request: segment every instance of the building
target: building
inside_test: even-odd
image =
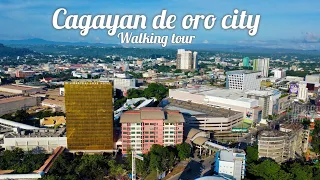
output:
[[[243,117],[245,121],[253,123],[259,123],[261,119],[262,113],[262,109],[259,105],[259,101],[256,99],[247,98],[247,95],[242,91],[231,89],[226,89],[204,86],[188,86],[184,88],[174,89],[169,89],[169,98],[172,98],[178,100],[186,101],[198,104],[206,105],[209,107],[214,107],[229,110],[238,111],[243,113]]]
[[[306,75],[305,80],[306,82],[315,83],[320,83],[320,74],[313,74],[311,75]]]
[[[68,149],[71,151],[92,152],[109,152],[113,151],[114,144],[113,135],[113,88],[111,83],[97,82],[65,82],[65,100],[67,124]]]
[[[263,119],[268,117],[268,115],[273,115],[278,114],[279,99],[281,95],[281,92],[277,90],[272,89],[268,90],[261,90],[259,91],[253,90],[246,92],[247,96],[247,98],[259,100],[259,106],[262,107],[262,117]]]
[[[16,71],[16,77],[18,78],[22,78],[31,77],[35,75],[35,72],[33,71],[22,71],[18,70],[20,71]]]
[[[299,86],[298,94],[297,98],[300,100],[303,100],[305,103],[308,99],[308,89],[306,84],[300,83]]]
[[[144,154],[149,151],[153,144],[157,144],[165,146],[173,146],[179,144],[183,142],[183,137],[184,117],[179,111],[165,110],[161,108],[155,107],[145,107],[138,110],[127,111],[121,115],[120,120],[122,132],[122,153],[127,154],[129,149],[135,150],[137,154]]]
[[[227,73],[226,88],[231,89],[246,91],[247,90],[259,90],[261,81],[260,79],[262,75],[261,72],[256,72],[244,70],[239,70],[235,71],[228,71]]]
[[[32,151],[36,153],[43,152],[48,152],[50,153],[55,149],[60,146],[67,147],[67,140],[65,132],[65,128],[61,128],[57,129],[42,129],[28,130],[24,130],[18,129],[18,130],[14,132],[6,133],[3,138],[3,144],[0,144],[1,146],[7,150],[13,150],[16,148],[20,148],[24,151]]]
[[[298,123],[287,123],[285,124],[281,124],[279,130],[266,130],[261,132],[258,136],[258,144],[259,158],[265,157],[274,159],[276,162],[281,163],[286,161],[290,159],[295,159],[296,157],[305,153],[305,145],[309,140],[305,139],[304,130],[302,125]]]
[[[18,110],[25,110],[31,107],[36,106],[40,104],[40,99],[36,97],[20,96],[15,96],[11,97],[5,98],[0,99],[0,116],[5,115],[3,114],[8,114],[16,112]]]
[[[262,76],[264,77],[268,77],[269,69],[269,64],[270,58],[266,58],[262,59],[255,59],[253,62],[253,71],[260,71],[262,72]]]
[[[58,99],[45,99],[41,102],[41,106],[48,107],[54,109],[56,110],[54,111],[61,111],[65,112],[65,105],[64,100]]]
[[[285,78],[286,76],[286,71],[283,69],[275,69],[274,71],[273,69],[275,79],[276,78],[280,78],[278,79],[282,78]]]
[[[193,128],[198,129],[205,131],[218,132],[231,132],[232,128],[242,122],[243,118],[243,113],[227,109],[217,108],[185,101],[173,99],[169,98],[169,99],[163,101],[168,101],[168,103],[165,107],[165,109],[172,110],[177,110],[181,112],[184,116],[185,120],[185,129],[188,130]]]
[[[39,87],[31,86],[21,85],[14,84],[10,85],[4,85],[0,86],[0,90],[1,92],[5,92],[15,94],[35,94],[41,92],[43,89],[43,87]]]
[[[187,70],[196,69],[197,67],[197,52],[192,53],[192,51],[186,51],[183,49],[178,49],[177,56],[177,69]]]
[[[56,116],[52,117],[52,116],[50,117],[46,117],[40,120],[40,126],[43,127],[53,127],[61,125],[65,125],[66,123],[66,118],[63,116]]]
[[[137,87],[136,84],[137,86],[137,81],[136,79],[116,78],[100,78],[100,81],[103,82],[111,82],[113,83],[113,87],[119,89],[128,88],[132,87],[131,88]]]
[[[228,179],[232,179],[239,180],[243,179],[245,175],[246,158],[246,154],[244,150],[238,149],[222,149],[216,153],[215,160],[214,171],[220,175],[224,177],[228,177]]]
[[[243,63],[243,67],[250,67],[250,61],[249,57],[244,57],[243,60],[242,65]]]

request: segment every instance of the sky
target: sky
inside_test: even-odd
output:
[[[80,36],[79,30],[57,30],[52,27],[52,17],[55,10],[62,7],[68,9],[68,14],[78,14],[107,15],[118,14],[122,15],[127,14],[143,14],[147,16],[148,20],[148,27],[145,31],[137,30],[133,33],[145,32],[149,33],[153,32],[157,35],[170,35],[174,33],[178,35],[192,35],[196,36],[194,43],[219,44],[239,44],[269,47],[278,47],[307,49],[320,48],[320,0],[269,0],[265,1],[249,0],[113,0],[26,0],[0,0],[0,40],[7,40],[37,38],[54,41],[73,42],[82,41],[96,43],[96,42],[107,43],[121,43],[117,37],[108,37],[106,30],[93,30],[85,37]],[[219,22],[224,15],[228,14],[232,14],[234,9],[241,11],[246,10],[248,14],[257,15],[261,16],[258,33],[253,37],[249,36],[247,30],[226,30],[222,29]],[[202,14],[206,15],[213,14],[218,18],[215,27],[209,31],[201,27],[196,30],[185,30],[180,27],[181,19],[187,14]],[[152,29],[150,24],[153,17],[164,9],[168,10],[168,14],[175,14],[177,17],[177,22],[178,26],[173,30],[167,30],[161,31]]]

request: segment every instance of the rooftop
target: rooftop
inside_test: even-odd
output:
[[[235,157],[242,157],[238,155],[238,154],[242,154],[245,155],[245,154],[244,150],[238,149],[223,149],[221,150],[220,151],[220,160],[223,161],[233,162]],[[236,153],[237,153],[237,154],[233,154]]]
[[[177,110],[181,112],[182,113],[191,115],[199,117],[202,116],[220,117],[224,117],[227,118],[231,116],[233,116],[240,113],[241,114],[243,113],[227,109],[211,107],[206,105],[198,104],[190,102],[169,98],[168,101],[169,103],[166,107],[165,105],[165,109],[172,110]]]
[[[23,130],[17,132],[19,133],[11,133],[6,135],[5,138],[21,138],[38,137],[66,137],[66,128],[64,127],[62,128],[55,129],[51,128],[46,128],[31,130]]]
[[[246,74],[257,73],[261,73],[259,71],[245,70],[237,70],[233,71],[230,71],[226,72],[227,75],[232,74]]]
[[[21,85],[2,85],[4,86],[0,86],[0,88],[14,89],[17,90],[29,90],[34,89],[41,88],[43,87],[36,87]]]
[[[140,108],[140,110],[135,110],[127,111],[122,114],[120,118],[120,122],[123,123],[139,123],[143,120],[164,120],[164,121],[169,123],[184,122],[184,120],[183,116],[179,111],[165,110],[159,107],[143,107],[145,108]]]
[[[0,99],[0,104],[4,104],[12,102],[24,100],[32,98],[35,98],[33,97],[19,96],[14,96],[12,97],[4,98]]]

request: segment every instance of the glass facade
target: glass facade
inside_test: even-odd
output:
[[[64,84],[65,90],[65,97],[67,129],[67,139],[68,149],[72,151],[80,151],[113,150],[113,96],[112,94],[113,90],[111,83],[101,82],[68,82]]]

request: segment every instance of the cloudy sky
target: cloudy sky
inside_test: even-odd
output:
[[[69,14],[90,14],[94,15],[101,14],[118,14],[122,15],[127,14],[145,14],[150,20],[163,9],[167,9],[168,13],[177,15],[179,23],[185,14],[215,14],[218,23],[225,14],[231,14],[235,8],[241,10],[246,10],[248,14],[260,14],[261,18],[258,32],[256,36],[250,37],[247,30],[222,30],[219,23],[211,30],[207,30],[200,28],[197,30],[184,30],[179,27],[170,31],[154,31],[150,27],[144,32],[153,32],[160,35],[171,35],[172,33],[184,35],[196,35],[195,43],[232,44],[240,44],[275,47],[298,48],[306,49],[319,48],[320,40],[320,0],[270,0],[266,1],[248,0],[140,0],[65,0],[0,0],[0,39],[18,39],[39,38],[56,41],[67,41],[74,42],[78,41],[112,43],[120,43],[119,39],[115,37],[109,37],[105,30],[95,30],[90,32],[88,36],[82,37],[77,30],[57,30],[52,27],[52,18],[54,11],[58,8],[62,7],[67,9]]]

